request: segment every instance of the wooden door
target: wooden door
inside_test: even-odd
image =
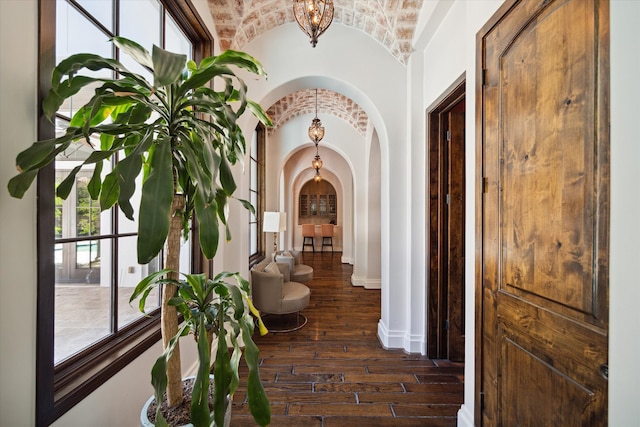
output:
[[[454,361],[464,361],[464,268],[465,180],[465,82],[460,82],[428,113],[429,129],[429,274],[427,332],[427,355],[433,359],[448,359]]]
[[[464,279],[465,203],[465,148],[465,102],[463,98],[448,114],[449,129],[447,134],[448,140],[447,172],[446,223],[446,259],[447,263],[445,276],[446,280],[444,288],[447,294],[447,306],[446,337],[447,359],[454,361],[464,361]]]
[[[465,186],[465,85],[463,81],[445,97],[429,114],[430,135],[429,140],[429,262],[428,317],[427,321],[428,339],[427,353],[430,358],[448,359],[454,361],[464,361],[464,270]]]
[[[507,2],[478,34],[478,156],[479,186],[478,205],[481,209],[477,225],[479,246],[477,320],[481,356],[476,366],[478,394],[476,424],[486,426],[607,426],[607,421],[609,150],[608,0],[526,0]]]

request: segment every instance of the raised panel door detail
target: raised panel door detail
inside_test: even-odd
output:
[[[479,187],[478,204],[481,208],[476,236],[481,243],[478,267],[478,333],[481,355],[478,367],[478,399],[484,399],[476,415],[477,424],[485,426],[545,425],[577,426],[606,426],[608,383],[601,370],[608,362],[609,109],[609,0],[509,0],[479,33],[479,143],[478,152]]]
[[[595,108],[590,91],[596,79],[594,36],[594,27],[587,1],[563,3],[543,13],[523,29],[498,59],[500,68],[499,94],[501,131],[500,162],[502,241],[503,283],[586,313],[593,313],[594,235],[596,228],[593,169],[595,148],[594,118]],[[545,55],[546,50],[554,53]]]

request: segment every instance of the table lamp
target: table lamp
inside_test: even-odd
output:
[[[286,231],[286,212],[264,212],[263,232],[274,232],[273,241],[273,254],[274,260],[277,250],[277,233],[284,231]]]

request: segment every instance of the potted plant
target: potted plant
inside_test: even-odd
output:
[[[245,153],[245,141],[237,120],[247,109],[266,125],[271,125],[270,119],[259,105],[246,97],[247,84],[229,67],[234,66],[260,76],[266,76],[262,66],[256,59],[245,53],[228,50],[219,55],[206,58],[198,64],[181,55],[154,46],[151,53],[135,42],[121,37],[113,37],[112,42],[151,73],[153,82],[129,70],[117,60],[90,54],[76,54],[60,62],[53,70],[51,88],[43,102],[44,113],[51,121],[65,100],[90,84],[97,85],[94,96],[75,113],[65,134],[56,138],[36,142],[17,156],[16,164],[20,173],[9,181],[8,188],[12,196],[21,198],[32,183],[39,170],[46,166],[73,143],[90,143],[90,135],[100,135],[100,146],[79,166],[70,171],[56,189],[57,197],[67,198],[83,165],[95,165],[88,187],[91,198],[99,200],[102,211],[117,204],[127,218],[134,220],[132,199],[136,191],[137,179],[142,174],[138,212],[137,258],[140,264],[149,263],[166,245],[164,278],[156,274],[143,280],[136,290],[162,282],[162,330],[167,379],[167,398],[169,406],[176,406],[183,401],[179,349],[177,335],[195,324],[179,328],[178,307],[184,316],[191,303],[176,292],[181,289],[178,279],[181,234],[187,236],[191,224],[197,218],[199,243],[205,257],[213,258],[217,250],[220,230],[224,225],[227,241],[230,237],[227,221],[228,202],[237,188],[230,168]],[[268,423],[270,409],[266,399],[254,397],[251,410],[260,424]],[[215,388],[216,402],[224,401],[218,394],[226,395],[234,377],[216,374],[216,385],[225,378],[225,390]],[[112,158],[117,152],[121,158],[111,172],[102,177],[103,162]],[[77,73],[84,70],[117,72],[120,78],[107,78]],[[248,392],[264,395],[259,379]],[[221,338],[217,356],[225,358],[225,342]],[[249,337],[250,328],[241,328],[244,340]],[[216,423],[220,424],[223,415],[214,410]],[[254,365],[249,376],[255,379],[258,369]],[[248,209],[253,209],[248,201],[237,199]],[[222,291],[221,287],[210,285],[215,290]],[[154,371],[154,379],[163,376]],[[200,367],[209,369],[206,361]],[[214,80],[221,89],[215,90]],[[185,300],[179,304],[175,297]],[[196,327],[198,335],[204,330]],[[233,318],[223,316],[225,322]]]
[[[199,364],[193,386],[191,410],[191,422],[195,425],[209,426],[211,422],[208,403],[210,376],[209,370],[211,350],[214,334],[217,338],[217,344],[213,378],[215,382],[213,404],[216,426],[228,425],[229,418],[224,416],[230,412],[230,403],[228,397],[233,395],[238,386],[239,380],[238,370],[241,352],[240,342],[244,344],[244,353],[249,372],[247,384],[249,405],[256,421],[262,425],[269,424],[269,404],[261,384],[258,372],[258,349],[251,337],[254,329],[252,317],[245,308],[245,302],[253,314],[258,314],[249,297],[249,283],[237,273],[222,272],[213,279],[206,278],[204,274],[187,274],[184,281],[176,281],[168,277],[169,270],[162,270],[150,275],[139,283],[129,301],[139,298],[139,309],[144,312],[146,298],[150,291],[161,285],[172,284],[178,287],[177,295],[170,299],[168,304],[176,308],[184,319],[178,331],[152,368],[152,380],[155,402],[161,402],[167,385],[166,365],[180,337],[192,332],[196,340]],[[155,419],[157,424],[164,425],[164,418],[161,413],[161,406],[156,404]],[[141,421],[147,419],[147,408],[145,404],[141,416]],[[227,336],[233,348],[233,353],[228,353]],[[235,278],[237,285],[226,283],[227,278]],[[266,330],[257,315],[262,331]]]

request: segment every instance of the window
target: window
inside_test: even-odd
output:
[[[249,151],[250,155],[250,178],[249,183],[250,201],[255,209],[255,215],[250,213],[249,226],[249,235],[250,243],[249,264],[251,265],[256,263],[263,258],[265,252],[261,221],[264,211],[263,194],[264,196],[264,152],[265,128],[260,122],[253,134]]]
[[[147,300],[147,311],[156,312],[155,316],[146,317],[128,303],[129,296],[140,279],[161,267],[161,260],[157,259],[146,265],[138,265],[135,247],[137,224],[126,219],[117,207],[101,212],[98,203],[90,198],[87,185],[94,171],[87,168],[77,175],[73,189],[66,201],[55,197],[55,189],[70,170],[82,162],[93,151],[89,146],[73,144],[67,151],[60,153],[50,168],[42,170],[38,177],[38,266],[37,376],[36,421],[38,425],[49,425],[159,339],[159,295]],[[40,7],[40,60],[40,94],[47,94],[53,66],[73,53],[92,52],[107,57],[119,57],[119,53],[107,40],[115,34],[135,40],[150,50],[153,43],[196,59],[211,54],[211,37],[197,22],[196,15],[185,2],[151,0],[40,0]],[[54,126],[44,119],[40,119],[39,140],[63,134],[70,119],[78,108],[90,98],[94,88],[86,88],[60,107]],[[190,272],[197,260],[190,255],[200,250],[187,244],[182,251],[181,270]],[[119,159],[112,158],[109,167],[106,162],[101,174],[108,174]],[[136,68],[124,54],[121,61],[132,68]],[[139,68],[135,72],[146,74],[146,70]],[[100,140],[96,139],[93,146],[100,146]]]

